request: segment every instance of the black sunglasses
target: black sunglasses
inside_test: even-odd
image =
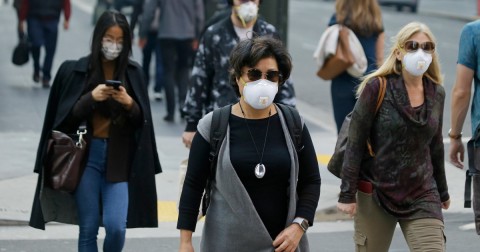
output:
[[[281,80],[282,76],[282,74],[278,71],[273,70],[269,70],[264,74],[266,75],[266,79],[272,82],[277,82],[277,83]],[[259,70],[254,68],[252,68],[247,71],[247,76],[250,81],[256,81],[262,78],[263,77],[263,73]]]
[[[414,41],[407,41],[403,46],[404,49],[408,52],[415,52],[420,48],[425,52],[430,54],[434,52],[435,48],[435,43],[431,42],[430,41],[421,43]]]

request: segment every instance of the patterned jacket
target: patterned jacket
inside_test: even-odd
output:
[[[186,131],[196,131],[196,127],[202,116],[216,108],[237,102],[238,98],[229,82],[229,57],[230,53],[239,41],[239,39],[234,29],[230,16],[218,22],[208,28],[205,32],[200,42],[198,50],[196,55],[192,72],[192,80],[191,85],[188,91],[183,111],[185,113],[187,122]],[[279,91],[274,101],[284,104],[294,106],[296,105],[293,84],[291,80],[287,80],[283,85],[279,87]],[[260,19],[258,19],[253,28],[254,35],[268,35],[277,36],[274,26]]]
[[[436,218],[442,220],[441,202],[448,201],[449,195],[445,173],[444,148],[442,133],[443,114],[445,94],[443,86],[436,84],[427,77],[423,77],[423,84],[425,97],[424,104],[416,108],[412,108],[402,76],[394,74],[387,76],[387,89],[381,106],[375,116],[376,101],[379,90],[379,80],[375,79],[366,85],[354,108],[349,129],[349,136],[343,164],[343,175],[339,202],[346,203],[355,203],[355,194],[357,190],[357,181],[360,179],[370,181],[374,185],[373,197],[387,212],[399,219]],[[369,137],[375,154],[374,158],[365,159],[366,143]]]

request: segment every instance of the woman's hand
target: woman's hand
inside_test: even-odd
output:
[[[112,98],[121,104],[128,110],[132,107],[133,103],[133,100],[126,90],[123,86],[119,86],[119,89],[117,90],[114,89],[114,91],[112,95]]]
[[[350,217],[353,217],[356,213],[356,203],[342,203],[338,202],[337,205],[337,209],[342,212],[350,215]]]
[[[180,231],[180,243],[179,252],[194,252],[194,249],[192,243],[192,236],[193,232],[189,230],[185,230],[183,229],[181,230]]]
[[[100,84],[93,90],[92,91],[92,96],[94,100],[98,102],[107,100],[109,98],[113,95],[114,91],[115,91],[113,87],[106,86],[105,84]]]
[[[282,231],[276,238],[273,242],[273,246],[276,248],[274,252],[294,252],[296,249],[304,233],[303,229],[297,224],[293,223]]]
[[[448,210],[447,209],[449,208],[451,200],[450,202],[450,199],[446,200],[448,201],[442,202],[442,209]]]
[[[100,101],[104,101],[111,97],[112,98],[121,104],[128,110],[132,107],[133,103],[133,100],[126,90],[123,86],[119,86],[119,89],[115,89],[114,87],[108,86],[104,84],[99,84],[92,92],[93,99],[98,102]]]

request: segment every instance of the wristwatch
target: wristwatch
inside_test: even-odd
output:
[[[309,224],[307,220],[303,218],[298,217],[294,219],[293,222],[294,223],[298,224],[302,229],[305,233],[309,227]]]

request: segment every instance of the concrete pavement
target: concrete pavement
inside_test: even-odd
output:
[[[161,119],[163,115],[159,112],[154,114],[155,127],[160,159],[165,172],[156,176],[159,204],[159,211],[160,229],[132,229],[127,232],[128,238],[143,237],[177,237],[179,232],[175,229],[176,213],[176,202],[178,195],[178,173],[177,168],[182,160],[187,157],[188,152],[180,142],[180,136],[183,126],[177,126],[165,125]],[[33,239],[70,238],[75,239],[77,234],[77,227],[58,224],[49,224],[46,231],[29,229],[24,226],[28,220],[37,177],[35,173],[17,177],[11,177],[0,181],[0,224],[4,224],[0,229],[0,240],[21,239]],[[322,179],[322,192],[317,212],[324,217],[329,211],[336,204],[340,181],[332,175],[325,169],[329,156],[333,151],[336,135],[332,116],[310,106],[306,102],[299,101],[298,108],[304,117],[312,135],[320,163]],[[14,133],[1,133],[0,150],[0,157],[3,161],[2,168],[11,167],[33,167],[34,157],[38,140],[38,132]],[[419,9],[420,13],[464,20],[473,20],[475,16],[473,1],[461,0],[421,0]],[[470,209],[463,209],[463,187],[464,173],[454,168],[446,162],[446,168],[452,201],[451,209],[447,212],[470,213]],[[316,223],[309,233],[316,233],[353,230],[353,225],[349,220],[340,222],[328,222]],[[0,31],[5,34],[13,34],[13,28],[4,26],[9,25],[13,27],[15,20],[13,9],[9,6],[0,6]],[[88,12],[91,8],[93,0],[78,0],[72,2],[77,11]],[[434,9],[440,1],[452,4],[452,8],[447,10]],[[1,45],[12,45],[12,36],[0,36]],[[10,55],[1,54],[4,58],[9,59]],[[474,228],[468,225],[462,227],[468,229]],[[62,61],[57,56],[56,64]],[[202,230],[200,221],[198,230]],[[14,230],[23,230],[21,234]],[[165,130],[173,134],[165,134]],[[159,107],[158,103],[151,106]],[[196,232],[197,237],[202,232]],[[45,108],[37,108],[43,111]]]

